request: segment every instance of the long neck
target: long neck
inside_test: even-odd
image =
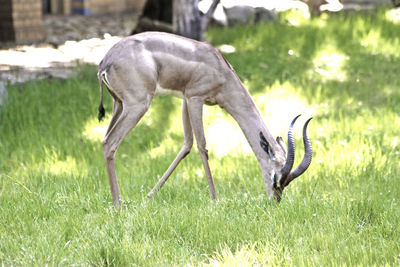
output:
[[[261,157],[265,157],[265,151],[261,149],[260,142],[260,132],[262,132],[270,145],[274,153],[281,150],[280,146],[279,146],[265,124],[258,109],[250,95],[244,87],[242,87],[243,89],[236,92],[230,95],[228,100],[227,98],[224,106],[223,106],[226,110],[237,122],[242,130],[248,141],[257,158]]]
[[[240,82],[236,80],[230,87],[225,89],[229,91],[229,98],[225,99],[223,107],[228,111],[237,122],[242,130],[255,155],[257,158],[264,176],[272,167],[266,153],[262,148],[260,144],[260,132],[262,132],[269,144],[271,149],[277,157],[285,157],[284,153],[266,126],[261,116],[259,111],[249,93]]]

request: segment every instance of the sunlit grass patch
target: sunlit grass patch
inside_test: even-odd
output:
[[[282,13],[280,13],[280,17],[282,20],[286,20],[290,25],[296,26],[300,26],[308,23],[310,19],[310,13],[308,7],[303,3],[299,2],[297,8],[291,9],[286,11]]]
[[[252,151],[248,143],[236,121],[225,112],[218,107],[214,106],[204,106],[204,118],[205,130],[206,138],[208,146],[210,152],[214,154],[219,158],[228,155],[235,155],[243,153],[245,154],[252,153]]]
[[[290,123],[295,116],[302,114],[296,125],[302,125],[308,118],[313,116],[317,107],[310,104],[311,100],[306,98],[302,92],[302,88],[296,87],[289,82],[279,83],[281,82],[276,82],[270,87],[266,88],[267,93],[262,93],[254,94],[254,99],[258,106],[263,112],[265,120],[272,132],[278,135],[286,136]]]
[[[213,120],[210,124],[206,126],[208,145],[211,152],[216,154],[220,158],[227,155],[234,155],[243,153],[246,154],[252,153],[251,149],[247,142],[247,141],[237,123],[219,116]]]
[[[152,147],[149,151],[150,158],[154,159],[163,156],[167,155],[171,156],[171,160],[173,159],[174,153],[174,151],[177,155],[179,150],[180,149],[184,142],[183,134],[182,132],[182,137],[180,141],[182,142],[180,142],[170,136],[168,136],[162,140],[162,141],[159,145]]]
[[[290,256],[285,256],[285,253],[275,245],[264,245],[255,243],[250,245],[242,245],[238,247],[233,251],[228,247],[222,247],[219,251],[214,253],[213,257],[206,263],[202,266],[222,267],[223,266],[233,266],[237,267],[244,266],[264,266],[281,265],[290,260]]]
[[[77,162],[73,157],[69,156],[68,156],[64,159],[60,159],[60,158],[56,151],[54,151],[46,150],[45,154],[47,155],[43,164],[39,164],[41,169],[45,172],[49,173],[51,175],[71,175],[75,174],[80,173],[80,170],[84,169],[82,165],[78,170]]]
[[[106,132],[109,123],[111,118],[111,114],[109,114],[101,121],[103,122],[99,123],[97,118],[92,118],[87,121],[83,129],[82,136],[87,139],[94,142],[101,142]]]
[[[312,71],[316,74],[314,76],[318,77],[324,81],[329,80],[337,80],[341,82],[346,81],[347,77],[346,71],[344,70],[344,66],[346,66],[348,59],[349,61],[349,56],[348,56],[342,52],[337,48],[333,47],[325,47],[324,49],[319,51],[315,56],[313,60],[313,67]]]
[[[360,40],[361,46],[365,48],[367,52],[374,54],[381,54],[385,56],[399,56],[399,51],[400,45],[399,38],[388,38],[383,35],[380,29],[371,29],[363,35]]]
[[[390,9],[385,11],[385,17],[388,21],[393,23],[400,24],[400,9],[398,8],[396,9]]]

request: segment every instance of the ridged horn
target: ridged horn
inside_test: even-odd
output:
[[[305,152],[302,162],[300,163],[298,167],[291,172],[286,180],[284,186],[286,186],[293,180],[305,172],[311,163],[312,159],[312,148],[310,140],[308,138],[307,133],[307,129],[308,125],[312,118],[309,118],[304,125],[303,130],[303,140]]]
[[[290,172],[293,167],[294,162],[295,158],[295,148],[293,135],[292,131],[294,123],[301,114],[299,114],[293,119],[290,125],[288,132],[288,148],[286,160],[285,165],[282,167],[281,172],[282,177],[286,177]]]

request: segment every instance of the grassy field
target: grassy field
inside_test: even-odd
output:
[[[250,265],[307,266],[351,265],[364,266],[400,266],[400,74],[400,24],[384,10],[374,13],[354,13],[326,16],[311,21],[293,13],[281,14],[279,22],[263,25],[208,30],[207,39],[216,46],[231,45],[236,52],[225,54],[253,96],[267,124],[275,135],[285,136],[290,119],[299,112],[307,115],[296,125],[297,163],[302,156],[301,126],[307,116],[312,114],[314,118],[308,129],[314,150],[314,159],[309,170],[290,185],[279,205],[268,201],[257,162],[234,120],[218,107],[206,107],[204,111],[210,163],[219,197],[219,202],[211,201],[199,156],[195,147],[154,199],[148,200],[146,195],[169,165],[182,145],[183,135],[180,119],[180,100],[170,97],[159,97],[154,100],[148,113],[124,141],[117,153],[116,166],[123,198],[122,208],[114,211],[100,143],[112,109],[111,99],[107,94],[105,104],[108,115],[103,123],[96,122],[99,97],[95,66],[80,66],[77,77],[65,80],[51,79],[10,86],[8,103],[0,110],[0,262],[1,266],[110,265],[122,266],[189,265],[236,266]]]

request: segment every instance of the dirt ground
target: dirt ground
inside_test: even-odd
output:
[[[47,32],[47,38],[43,43],[31,45],[13,46],[0,50],[0,98],[1,96],[1,87],[9,83],[14,83],[25,82],[34,79],[53,77],[64,78],[73,75],[73,67],[79,62],[90,63],[97,64],[101,59],[109,48],[123,37],[129,35],[133,28],[137,19],[137,14],[133,13],[122,13],[97,16],[81,16],[77,15],[69,16],[47,16],[42,20]]]

